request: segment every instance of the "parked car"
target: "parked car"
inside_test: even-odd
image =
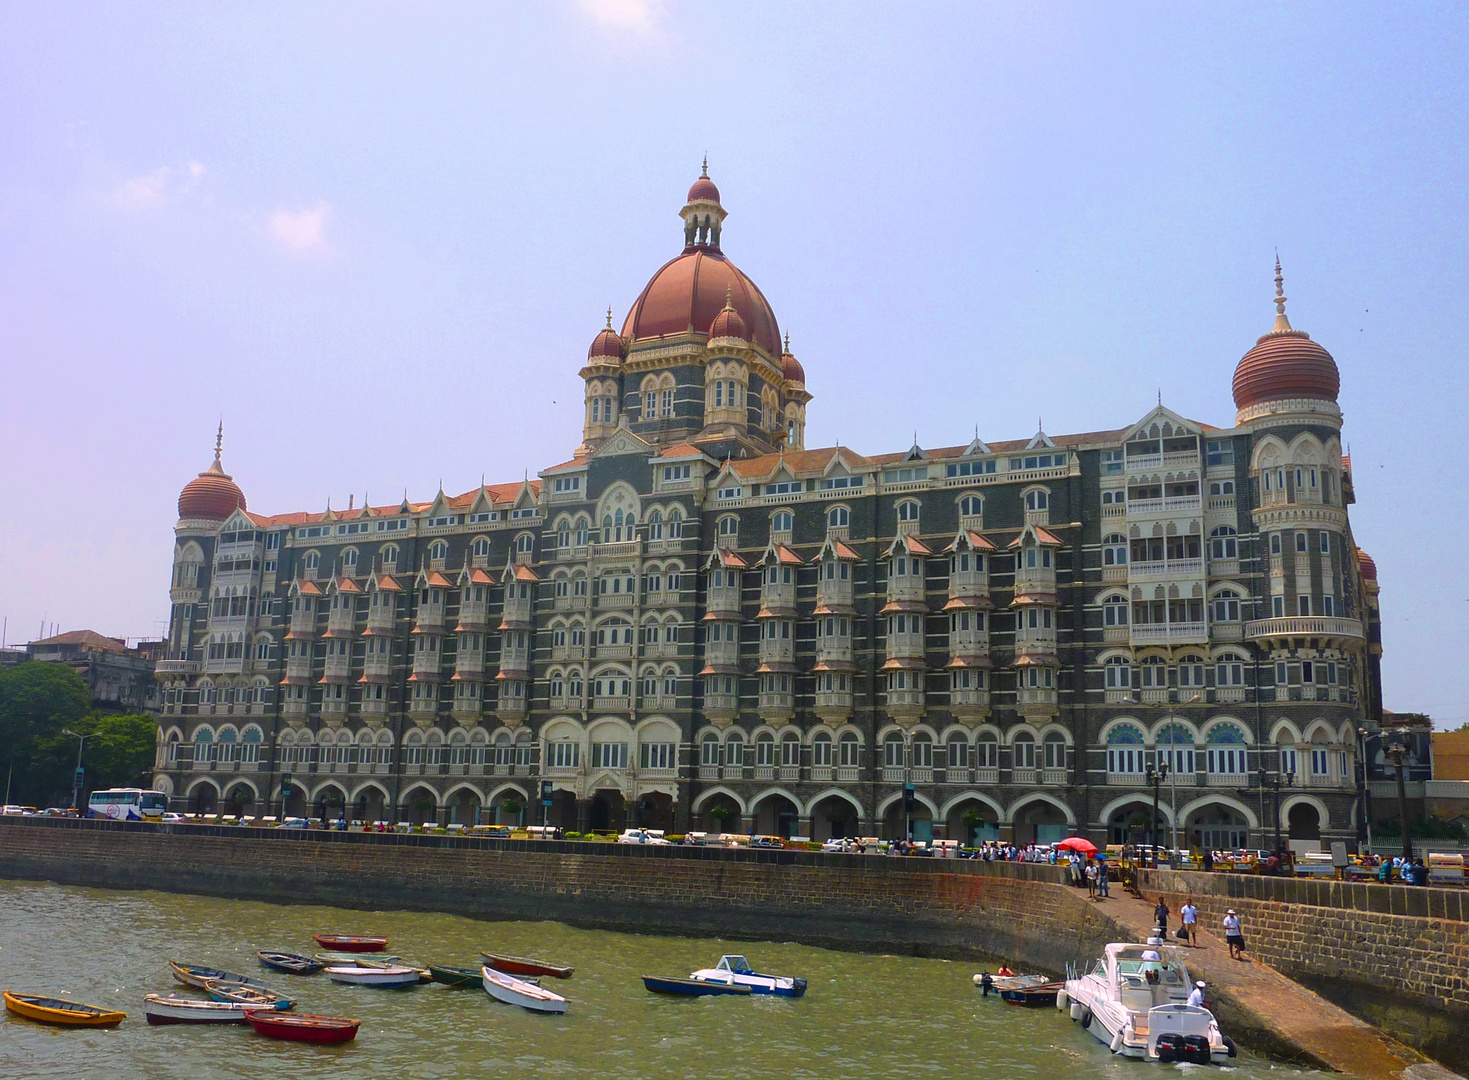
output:
[[[784,842],[780,837],[772,836],[753,836],[749,843],[749,847],[754,848],[777,849],[783,849],[785,846]]]
[[[649,845],[654,846],[666,846],[670,843],[664,836],[661,830],[627,829],[618,838],[617,842],[621,844]]]
[[[174,812],[164,812],[161,817],[161,823],[179,824],[184,823],[186,819],[182,814]]]
[[[287,817],[281,823],[280,828],[293,829],[299,829],[303,830],[308,828],[308,819],[300,817]]]

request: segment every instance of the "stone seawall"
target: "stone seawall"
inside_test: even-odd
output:
[[[1140,872],[1139,885],[1146,896],[1165,895],[1175,913],[1185,897],[1192,897],[1200,912],[1200,923],[1217,932],[1225,912],[1232,907],[1239,913],[1249,953],[1335,1003],[1440,1060],[1464,1070],[1469,1067],[1469,890],[1400,886],[1158,870]]]

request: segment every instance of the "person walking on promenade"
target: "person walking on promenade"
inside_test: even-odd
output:
[[[1212,872],[1214,868],[1213,852],[1210,848],[1205,847],[1202,857],[1202,864],[1204,872]]]
[[[1188,941],[1191,947],[1197,948],[1197,909],[1190,896],[1180,910],[1180,914],[1183,928],[1186,933]]]
[[[1235,909],[1229,909],[1222,921],[1232,959],[1244,960],[1243,952],[1245,948],[1245,941],[1242,933],[1241,922]]]
[[[1154,912],[1156,925],[1159,937],[1167,939],[1167,924],[1170,912],[1165,898],[1160,895]]]
[[[1104,857],[1099,856],[1096,861],[1097,877],[1096,881],[1097,887],[1097,899],[1109,898],[1109,864]]]
[[[1097,866],[1093,863],[1089,861],[1084,870],[1089,899],[1095,899],[1096,895],[1097,881]]]

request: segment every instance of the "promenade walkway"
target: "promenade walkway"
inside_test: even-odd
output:
[[[1258,1019],[1258,1024],[1311,1056],[1315,1064],[1366,1080],[1398,1080],[1411,1065],[1417,1078],[1435,1072],[1422,1055],[1256,960],[1232,961],[1222,934],[1201,926],[1198,950],[1188,950],[1189,969],[1209,984],[1206,997],[1223,996]],[[1127,894],[1120,884],[1113,884],[1111,899],[1098,901],[1098,907],[1142,941],[1154,925],[1155,895],[1139,900]],[[1180,924],[1176,908],[1170,920],[1170,933]],[[1244,927],[1247,943],[1250,928]]]

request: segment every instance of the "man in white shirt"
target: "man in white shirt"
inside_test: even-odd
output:
[[[1203,992],[1206,986],[1205,982],[1201,980],[1196,982],[1194,988],[1190,993],[1187,1000],[1187,1005],[1195,1007],[1203,1007]]]
[[[1241,922],[1235,909],[1229,909],[1222,921],[1232,959],[1242,960],[1245,943],[1242,933]]]
[[[1198,948],[1197,935],[1197,908],[1189,897],[1180,910],[1183,928],[1191,947]]]

